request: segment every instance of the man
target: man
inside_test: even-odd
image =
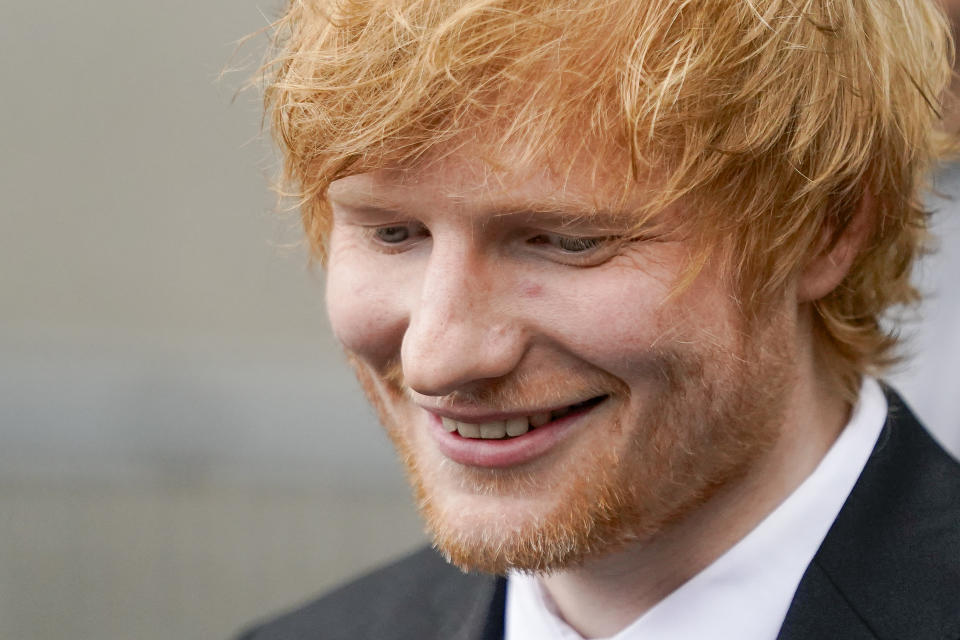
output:
[[[278,62],[265,99],[284,158],[288,189],[299,199],[308,236],[327,270],[327,300],[332,326],[406,466],[437,551],[424,551],[252,632],[246,638],[784,638],[960,638],[960,472],[896,396],[873,378],[892,360],[896,340],[877,321],[885,309],[914,300],[908,270],[923,246],[925,214],[917,203],[926,172],[944,148],[937,134],[938,98],[948,78],[946,25],[934,6],[922,1],[856,2],[765,0],[472,0],[369,0],[352,2],[292,2],[277,24]]]

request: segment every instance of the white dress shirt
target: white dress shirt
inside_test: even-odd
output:
[[[754,529],[711,564],[609,640],[775,640],[805,569],[811,561],[863,469],[884,424],[887,411],[886,399],[876,379],[864,378],[859,397],[848,423],[812,474]],[[509,576],[505,617],[505,640],[584,640],[579,634],[563,621],[551,599],[535,576],[514,573]]]

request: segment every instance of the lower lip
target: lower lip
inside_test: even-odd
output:
[[[540,427],[530,430],[524,435],[507,439],[482,439],[464,438],[455,431],[451,432],[446,431],[439,416],[430,413],[430,432],[442,454],[455,462],[468,466],[492,468],[505,468],[520,465],[531,461],[547,453],[561,442],[573,429],[579,421],[603,403],[603,402],[567,415]]]

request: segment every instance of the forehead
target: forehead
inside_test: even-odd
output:
[[[329,193],[331,200],[340,204],[381,208],[416,206],[468,213],[486,211],[540,211],[576,215],[620,216],[637,217],[648,200],[649,189],[629,175],[628,166],[615,152],[590,150],[585,147],[567,157],[524,159],[522,150],[507,148],[495,153],[480,144],[463,144],[439,150],[415,162],[379,168],[340,179],[330,184]]]

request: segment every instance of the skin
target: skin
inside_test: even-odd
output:
[[[586,637],[612,636],[718,557],[754,527],[812,472],[845,424],[849,409],[839,394],[818,382],[809,303],[833,289],[846,273],[868,225],[856,222],[829,252],[815,258],[790,283],[772,320],[748,331],[718,264],[709,263],[690,287],[677,294],[675,286],[690,253],[689,243],[670,230],[670,212],[655,232],[634,234],[617,218],[597,214],[631,206],[619,200],[621,179],[578,167],[561,177],[542,167],[520,173],[489,164],[463,146],[438,160],[402,169],[382,170],[338,180],[329,189],[335,218],[328,251],[327,300],[332,326],[404,461],[437,546],[462,568],[498,572],[513,568],[537,571],[566,621]],[[432,434],[441,414],[472,422],[495,413],[527,414],[600,396],[605,400],[568,424],[561,440],[530,461],[496,468],[449,459]],[[644,198],[638,186],[632,202]]]

